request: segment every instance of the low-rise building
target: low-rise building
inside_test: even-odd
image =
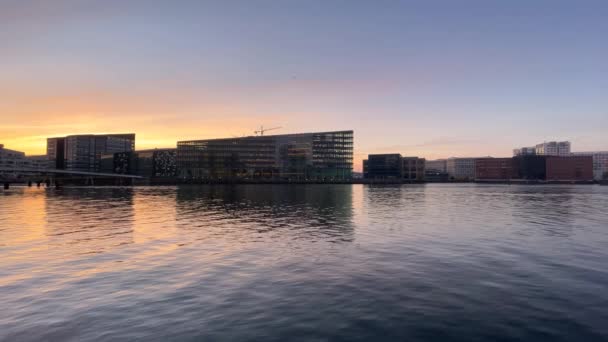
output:
[[[534,155],[530,156],[518,156],[510,158],[480,158],[476,160],[476,181],[504,181],[515,180],[538,181],[568,181],[585,182],[593,180],[593,168],[591,156],[543,156]]]
[[[507,180],[515,178],[514,167],[514,158],[478,158],[475,163],[475,170],[476,168],[475,177],[476,180],[484,180],[488,181],[493,180]]]
[[[598,151],[594,152],[575,152],[571,155],[578,156],[591,156],[593,161],[593,167],[594,179],[597,180],[608,179],[608,151]]]
[[[551,181],[593,181],[593,160],[591,156],[567,156],[563,157],[559,156],[548,156],[546,163],[546,180]]]
[[[446,173],[447,171],[447,160],[445,159],[438,159],[436,160],[427,160],[425,165],[426,169],[426,170],[430,170],[435,171]]]
[[[451,179],[456,180],[473,180],[475,177],[475,158],[457,158],[453,157],[447,159],[446,164],[446,169]]]
[[[363,161],[364,172],[364,178],[371,179],[391,179],[409,181],[420,181],[424,180],[425,174],[425,159],[417,157],[404,157],[396,153],[394,154],[370,154],[367,159]]]
[[[0,167],[5,168],[15,168],[20,167],[25,159],[25,153],[18,151],[5,148],[3,144],[0,144]]]
[[[425,171],[426,161],[424,158],[414,157],[402,157],[402,179],[412,181],[423,181],[425,178]]]

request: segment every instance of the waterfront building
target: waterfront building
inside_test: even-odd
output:
[[[447,160],[445,159],[439,159],[437,160],[430,160],[426,161],[426,170],[430,170],[435,171],[447,173]]]
[[[578,156],[591,156],[593,161],[593,167],[594,179],[597,180],[608,179],[608,151],[598,151],[594,152],[575,152],[571,155]]]
[[[185,180],[265,179],[300,180],[344,180],[351,179],[353,166],[353,131],[335,131],[327,132],[258,136],[219,139],[184,141],[177,142],[177,161],[179,172],[179,177]]]
[[[7,168],[15,168],[20,167],[25,159],[25,153],[18,151],[5,148],[3,144],[0,144],[0,167]]]
[[[426,182],[445,182],[449,181],[449,174],[446,172],[434,170],[431,170],[427,169],[426,171],[425,169],[425,174],[424,178]]]
[[[364,173],[364,178],[373,179],[396,179],[408,181],[420,181],[424,180],[425,172],[425,159],[416,157],[403,157],[399,154],[370,154],[367,159],[363,161]]]
[[[515,171],[514,174],[515,178],[525,180],[546,180],[546,156],[528,155],[523,156],[518,156],[513,158],[514,162],[514,167]]]
[[[549,181],[557,181],[561,180],[570,181],[593,181],[593,160],[591,156],[568,156],[564,157],[558,156],[548,156],[546,163],[546,179]]]
[[[400,179],[402,176],[403,163],[401,154],[369,154],[367,160],[363,160],[365,178],[372,179]]]
[[[90,134],[86,135],[72,135],[64,137],[54,138],[47,139],[47,157],[51,165],[58,169],[63,169],[75,171],[82,171],[95,172],[100,170],[101,156],[105,154],[133,151],[135,147],[135,134],[111,134],[99,135]]]
[[[406,180],[415,181],[421,181],[425,179],[425,171],[426,161],[424,158],[414,157],[402,157],[402,179]]]
[[[457,158],[453,157],[447,159],[446,164],[446,170],[450,177],[450,179],[457,180],[473,180],[475,177],[475,158]]]
[[[177,175],[177,150],[174,148],[169,148],[165,149],[155,149],[115,153],[102,155],[101,160],[101,172],[116,173],[134,175],[145,177],[151,179],[174,179]]]
[[[0,167],[5,168],[16,168],[39,169],[44,169],[48,168],[48,161],[46,155],[38,156],[28,156],[23,152],[4,148],[4,145],[0,144]]]
[[[593,165],[591,156],[547,156],[529,155],[527,156],[518,156],[510,158],[480,158],[476,160],[476,175],[475,179],[478,181],[500,181],[517,180],[540,181],[593,181]]]
[[[514,169],[514,158],[478,158],[475,162],[475,180],[507,180],[515,178]]]
[[[563,141],[559,142],[554,141],[550,142],[545,142],[535,145],[535,155],[558,156],[569,156],[571,153],[571,143],[568,141]]]

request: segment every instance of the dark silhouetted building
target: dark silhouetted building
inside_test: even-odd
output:
[[[363,161],[364,171],[364,177],[371,179],[400,179],[402,174],[402,156],[399,154],[368,154],[368,159]]]
[[[118,134],[96,135],[90,134],[88,135],[72,135],[64,137],[47,139],[47,156],[52,167],[59,169],[63,169],[75,171],[82,171],[95,172],[100,170],[101,156],[105,154],[133,151],[135,147],[135,134]]]
[[[175,178],[177,175],[177,149],[153,149],[127,152],[121,152],[103,155],[101,159],[101,171],[111,173],[116,173],[142,176],[153,180],[159,178]]]
[[[536,155],[522,155],[520,156],[513,157],[514,164],[514,178],[518,179],[527,180],[546,180],[546,156]]]
[[[367,159],[363,161],[364,174],[364,178],[371,179],[390,179],[412,181],[420,181],[424,180],[425,174],[425,159],[416,157],[403,157],[399,154],[370,154]]]
[[[177,159],[180,178],[186,180],[268,179],[299,180],[342,180],[351,179],[353,164],[353,131],[327,132],[277,135],[204,140],[182,141],[178,142],[177,151]]]

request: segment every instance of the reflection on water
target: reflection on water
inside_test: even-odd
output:
[[[102,340],[394,340],[598,340],[608,338],[608,270],[608,186],[527,186],[439,184],[394,186],[332,185],[266,185],[39,189],[15,188],[0,193],[0,302],[5,310],[0,311],[0,340],[15,341],[61,340],[95,341]]]

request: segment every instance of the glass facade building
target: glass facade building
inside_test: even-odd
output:
[[[50,161],[51,167],[75,171],[80,171],[95,172],[100,170],[101,156],[105,154],[121,152],[133,151],[135,147],[135,134],[119,134],[97,135],[89,134],[91,135],[74,135],[58,138],[51,138],[47,139],[47,157]]]
[[[370,154],[366,160],[363,160],[363,170],[364,178],[369,179],[398,179],[406,181],[422,181],[425,177],[425,159],[416,157],[404,157],[399,154]]]
[[[177,144],[177,159],[180,178],[188,180],[263,179],[302,180],[344,180],[352,178],[353,158],[353,131],[327,132],[277,135],[204,140],[182,141]]]
[[[150,150],[146,150],[106,154],[101,157],[101,171],[110,173],[114,173],[136,175],[149,178],[175,178],[177,173],[176,149],[154,149]]]

